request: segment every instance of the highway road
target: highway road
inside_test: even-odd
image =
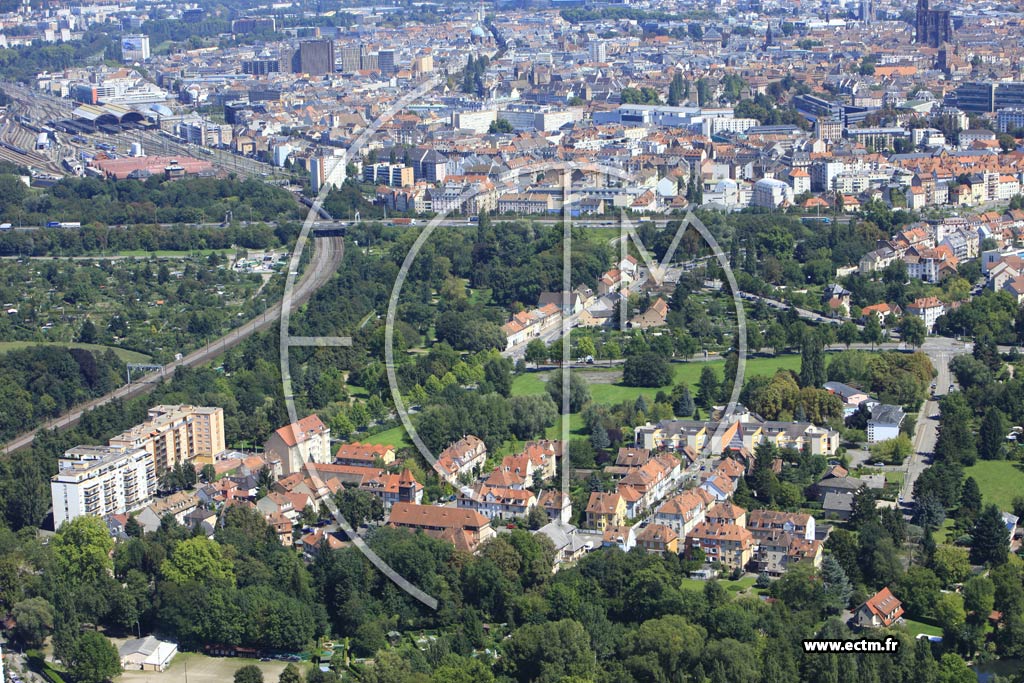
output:
[[[45,423],[35,430],[19,436],[2,447],[5,454],[30,446],[39,430],[66,429],[76,424],[86,412],[115,400],[130,399],[148,392],[164,379],[172,375],[176,368],[197,366],[209,362],[254,334],[265,330],[276,324],[281,314],[281,303],[279,302],[267,309],[264,313],[214,341],[165,366],[159,371],[148,374],[136,381],[122,386],[110,393],[77,407],[66,413]],[[307,301],[313,293],[329,280],[342,261],[344,254],[344,238],[333,237],[317,239],[311,260],[301,278],[296,282],[292,299],[293,308]]]

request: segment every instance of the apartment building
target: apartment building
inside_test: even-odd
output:
[[[317,415],[310,415],[292,424],[287,425],[275,431],[265,444],[265,451],[278,457],[282,463],[284,473],[289,474],[302,471],[307,463],[327,464],[332,462],[330,438],[330,428],[325,425]]]
[[[109,440],[109,446],[146,450],[154,461],[157,479],[178,465],[188,463],[201,465],[213,463],[218,455],[226,451],[223,408],[185,405],[158,405],[149,409],[147,420]]]
[[[157,477],[153,457],[146,449],[112,445],[108,446],[78,446],[67,450],[58,462],[58,473],[51,478],[51,494],[55,528],[59,529],[65,522],[84,515],[104,516],[110,514],[121,514],[146,506],[155,495],[157,487]]]

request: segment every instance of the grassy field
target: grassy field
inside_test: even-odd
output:
[[[669,391],[672,387],[656,388],[625,387],[618,383],[621,378],[621,367],[604,368],[594,367],[576,370],[588,381],[593,401],[600,404],[613,404],[625,401],[635,401],[640,394],[651,402],[660,390]],[[800,360],[799,354],[774,357],[749,359],[746,366],[746,376],[774,374],[778,369],[799,370]],[[512,395],[530,395],[543,394],[550,371],[528,372],[515,377],[512,386]],[[389,444],[397,447],[410,446],[411,442],[401,425],[370,436],[356,436],[351,439],[372,444]],[[692,387],[692,391],[696,396],[696,387],[704,362],[699,362],[673,364],[674,382],[687,381]],[[570,429],[573,437],[583,436],[583,426],[581,414],[570,414]],[[561,418],[546,431],[546,438],[561,439]],[[721,378],[723,374],[724,360],[706,362]],[[357,395],[365,390],[349,385],[350,391]]]
[[[752,587],[756,581],[756,577],[745,577],[735,581],[727,579],[721,579],[717,582],[731,592],[738,592],[743,591]],[[690,590],[702,590],[708,582],[703,580],[684,578],[682,580],[681,587]]]
[[[411,439],[409,439],[403,426],[400,425],[374,435],[366,436],[359,435],[352,438],[353,441],[358,441],[363,443],[392,445],[396,447],[402,447],[412,445]]]
[[[621,367],[605,368],[595,366],[590,368],[573,370],[589,382],[592,399],[598,404],[615,404],[624,401],[634,401],[641,395],[651,402],[659,391],[669,391],[672,387],[652,388],[628,387],[620,384],[622,372]],[[759,357],[748,359],[745,368],[745,376],[772,375],[779,369],[799,371],[800,355],[791,354],[775,357]],[[695,395],[702,368],[706,365],[712,368],[721,380],[724,370],[724,359],[706,362],[672,363],[674,385],[686,381],[691,387],[691,392]],[[513,395],[524,395],[539,394],[545,392],[545,382],[551,371],[525,373],[514,378],[512,389]]]
[[[920,634],[926,634],[930,636],[942,636],[942,629],[937,626],[923,622],[904,618],[904,625],[908,633],[916,638]]]
[[[1024,469],[1019,463],[1008,461],[986,461],[978,460],[976,464],[965,469],[965,476],[973,477],[977,482],[983,497],[983,504],[994,503],[1003,511],[1011,511],[1013,498],[1024,495]]]
[[[151,356],[131,350],[100,345],[69,342],[40,342],[18,341],[0,342],[0,354],[7,351],[37,346],[53,346],[88,349],[94,351],[104,351],[109,348],[114,351],[117,356],[127,363],[146,363],[151,361]]]

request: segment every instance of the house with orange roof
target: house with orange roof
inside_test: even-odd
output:
[[[650,553],[662,554],[669,553],[674,555],[678,554],[679,536],[670,526],[654,523],[648,525],[640,530],[636,537],[637,545]]]
[[[655,522],[671,527],[680,536],[686,536],[695,527],[706,520],[706,515],[708,508],[714,501],[714,497],[704,489],[696,488],[684,491],[666,501],[658,508],[653,517]]]
[[[394,462],[395,458],[395,446],[380,444],[366,444],[358,442],[353,442],[348,444],[342,444],[335,453],[334,462],[338,464],[369,467],[377,467],[378,461],[386,466]]]
[[[479,472],[485,463],[487,456],[487,448],[483,441],[474,435],[466,435],[446,448],[440,455],[435,464],[435,469],[443,476],[450,479]]]
[[[935,322],[939,316],[943,315],[945,311],[945,306],[942,301],[935,297],[921,297],[908,304],[906,310],[907,314],[921,318],[930,334],[932,332]]]
[[[864,602],[857,610],[854,616],[855,623],[862,628],[889,627],[901,620],[904,613],[901,601],[892,594],[888,587],[885,587]]]
[[[712,563],[716,562],[731,570],[736,569],[745,569],[753,557],[754,540],[749,530],[739,525],[705,522],[696,526],[688,536],[685,546],[687,556],[691,556],[694,551],[698,549],[702,551],[707,562]]]
[[[626,501],[620,493],[591,492],[586,509],[586,527],[603,532],[608,527],[622,525],[626,518]]]
[[[287,425],[275,431],[267,441],[264,450],[280,460],[284,475],[302,471],[307,463],[331,463],[330,430],[315,414],[306,417],[293,424]]]
[[[636,534],[633,527],[626,525],[610,525],[603,531],[602,538],[602,547],[617,547],[626,553],[636,545]]]

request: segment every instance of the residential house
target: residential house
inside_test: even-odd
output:
[[[743,508],[726,501],[727,502],[717,502],[709,508],[706,514],[706,521],[711,524],[718,525],[728,525],[746,527],[747,511]]]
[[[631,318],[627,323],[627,328],[644,329],[648,329],[665,325],[668,312],[668,305],[665,299],[659,297],[653,301],[646,311]]]
[[[553,571],[557,572],[562,565],[575,562],[591,549],[593,544],[582,535],[578,533],[576,527],[568,523],[552,521],[539,529],[533,534],[545,536],[551,541],[555,551],[555,557]]]
[[[366,444],[358,442],[341,445],[335,453],[334,463],[338,464],[369,467],[377,467],[381,464],[387,466],[394,462],[396,456],[394,446],[379,444]]]
[[[626,501],[620,493],[591,492],[586,509],[586,526],[591,529],[595,529],[602,532],[611,526],[619,526],[623,524],[626,518],[627,507]]]
[[[299,546],[305,556],[311,560],[315,559],[323,548],[334,550],[346,547],[351,543],[341,538],[338,532],[328,532],[322,527],[317,527],[311,532],[305,535],[300,539]]]
[[[876,304],[866,306],[861,309],[862,317],[865,321],[868,315],[875,315],[879,323],[884,325],[886,318],[892,316],[899,319],[903,314],[902,309],[896,304],[891,304],[883,302]]]
[[[693,528],[706,520],[707,509],[715,500],[712,494],[701,488],[697,488],[685,491],[671,498],[661,505],[653,516],[653,521],[658,524],[670,527],[680,536],[687,536]]]
[[[537,503],[552,521],[567,524],[571,518],[572,514],[572,505],[570,496],[562,491],[556,490],[548,490],[541,493]]]
[[[687,537],[686,550],[688,554],[693,550],[698,548],[703,551],[707,562],[712,563],[718,562],[728,569],[745,569],[752,559],[754,544],[753,535],[745,528],[735,524],[718,524],[711,522],[705,522],[696,526]]]
[[[854,620],[856,625],[862,628],[873,627],[889,627],[899,621],[904,613],[901,601],[892,594],[887,586],[869,598],[855,611]]]
[[[388,522],[390,526],[422,531],[430,536],[451,542],[457,549],[474,553],[482,543],[494,536],[494,531],[488,518],[476,511],[443,506],[423,505],[402,502],[395,504],[392,508]]]
[[[627,552],[636,546],[636,535],[633,527],[623,524],[617,525],[610,525],[603,531],[602,538],[602,547],[617,547],[622,551]]]
[[[787,532],[773,531],[758,538],[753,560],[758,573],[764,573],[770,576],[780,576],[794,565],[804,563],[816,567],[820,566],[822,558],[822,544],[819,540],[808,539]]]
[[[747,519],[746,527],[758,541],[778,533],[784,533],[807,540],[813,540],[815,536],[815,518],[808,514],[759,509],[751,511]]]
[[[904,412],[901,406],[878,403],[872,407],[871,416],[867,424],[867,437],[869,443],[875,443],[895,438],[899,435],[901,426],[905,418]]]
[[[932,332],[936,321],[945,311],[945,307],[942,301],[935,297],[921,297],[908,304],[906,310],[907,314],[921,318],[925,324],[928,334]]]
[[[181,491],[157,500],[140,511],[135,517],[146,533],[154,532],[160,528],[161,521],[165,516],[170,515],[180,524],[184,525],[186,515],[196,509],[199,503],[199,497],[194,493]]]
[[[435,464],[435,469],[443,476],[449,479],[456,479],[464,475],[471,475],[481,470],[486,460],[487,454],[487,448],[483,441],[474,435],[466,435],[442,451]]]
[[[669,526],[653,523],[643,528],[636,536],[637,545],[650,553],[665,554],[665,553],[678,554],[679,535]]]
[[[310,462],[324,464],[332,462],[330,439],[330,430],[317,415],[309,415],[299,421],[276,430],[265,444],[265,451],[280,459],[285,474],[303,471],[306,464]]]
[[[524,516],[538,503],[535,495],[529,490],[521,489],[492,487],[484,484],[478,484],[468,493],[463,490],[457,495],[457,508],[475,510],[490,519],[510,519]]]
[[[395,503],[402,502],[421,503],[423,494],[423,486],[415,478],[409,469],[405,468],[400,474],[388,473],[380,470],[377,474],[366,476],[359,485],[359,490],[368,492],[380,498],[386,510],[391,508]]]

